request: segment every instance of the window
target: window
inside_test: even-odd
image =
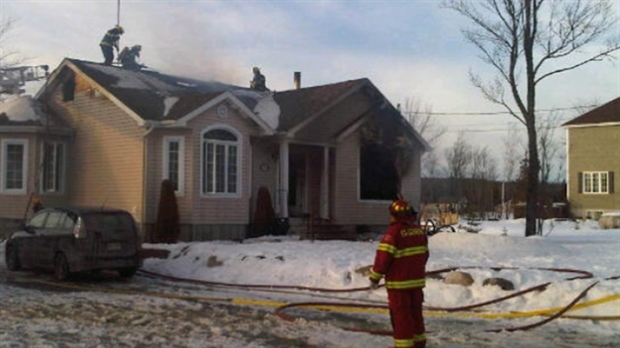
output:
[[[62,212],[54,211],[49,213],[48,217],[45,223],[45,228],[53,229],[62,227],[62,219],[67,215]]]
[[[12,139],[2,140],[2,154],[0,157],[1,175],[1,185],[0,190],[2,193],[13,194],[26,194],[27,179],[28,147],[28,140]]]
[[[376,144],[363,145],[360,149],[359,183],[360,197],[361,200],[394,200],[397,196],[397,190],[398,178],[395,166],[395,154],[386,147]]]
[[[240,192],[239,174],[240,160],[240,137],[237,132],[231,129],[217,128],[212,128],[205,131],[202,136],[202,170],[201,191],[203,195],[237,196]]]
[[[28,224],[28,226],[36,228],[43,228],[45,224],[46,217],[50,214],[46,211],[45,212],[41,212],[33,216],[30,220]]]
[[[163,179],[169,179],[175,184],[175,193],[178,195],[183,195],[184,189],[184,137],[171,137],[164,137],[163,152]]]
[[[42,153],[41,182],[40,186],[42,192],[60,192],[62,188],[64,176],[65,146],[63,143],[51,142],[45,142],[42,146]]]
[[[583,193],[596,194],[605,194],[610,192],[609,187],[609,172],[583,172]]]

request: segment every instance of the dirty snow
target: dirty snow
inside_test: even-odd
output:
[[[430,237],[429,271],[452,267],[471,274],[475,281],[470,287],[442,283],[439,279],[428,279],[425,291],[425,306],[442,307],[457,307],[491,300],[550,281],[545,291],[538,291],[480,308],[486,312],[425,312],[429,347],[614,347],[620,345],[620,321],[602,320],[604,316],[620,317],[620,280],[607,278],[620,275],[620,229],[600,230],[595,222],[546,222],[543,237],[523,238],[523,220],[483,221],[476,232],[440,233]],[[0,347],[136,347],[386,347],[392,344],[391,337],[347,331],[311,317],[290,323],[270,314],[276,307],[250,305],[229,307],[210,301],[198,301],[76,290],[69,293],[52,293],[20,287],[12,283],[0,283]],[[332,289],[351,289],[368,286],[367,278],[358,270],[372,264],[378,238],[361,242],[300,240],[294,236],[248,239],[242,243],[226,241],[183,243],[171,245],[145,245],[145,247],[170,250],[168,259],[146,259],[144,270],[176,277],[224,283],[246,284],[291,285]],[[363,301],[377,304],[386,302],[385,289],[357,291],[334,295],[305,291],[292,295],[274,292],[268,295],[215,288],[208,296],[219,298],[269,299],[286,302],[327,300],[312,297],[321,295],[340,302]],[[574,316],[591,316],[588,320],[561,318],[528,331],[491,333],[484,330],[522,326],[541,321],[546,317],[507,318],[509,313],[548,310],[553,313],[568,304],[593,282],[598,282],[579,303],[588,306],[565,313]],[[373,314],[361,321],[354,313],[343,311],[337,315],[350,325],[360,325],[366,321],[380,323],[389,329],[389,317],[384,313]],[[483,279],[500,276],[515,284],[515,291],[504,291],[494,286],[482,286]],[[568,280],[577,274],[547,270],[551,268],[591,271],[593,279]],[[152,288],[153,281],[137,275],[127,286]],[[189,296],[204,293],[179,286],[178,291]],[[482,314],[498,315],[496,319],[481,319]],[[58,316],[58,311],[76,314]],[[0,271],[6,271],[2,261]],[[304,318],[304,311],[296,315]]]

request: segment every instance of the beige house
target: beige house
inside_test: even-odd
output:
[[[618,173],[620,173],[620,97],[609,102],[582,115],[562,125],[567,131],[567,197],[569,201],[571,212],[574,216],[583,218],[598,219],[601,214],[608,212],[620,212],[620,194],[615,190],[618,185]]]
[[[297,74],[294,88],[286,91],[264,92],[217,82],[205,82],[147,71],[133,71],[86,61],[65,59],[51,74],[46,85],[34,98],[18,98],[31,109],[16,108],[0,116],[0,185],[0,219],[21,219],[29,215],[33,197],[38,197],[44,205],[108,206],[129,210],[147,235],[155,222],[161,182],[168,178],[175,183],[184,240],[239,239],[262,234],[252,227],[258,188],[268,188],[277,217],[291,222],[323,220],[351,231],[362,226],[382,226],[386,224],[388,204],[399,192],[417,206],[420,198],[420,157],[429,146],[370,81],[366,78],[300,89]],[[296,232],[303,233],[304,224],[299,224]]]

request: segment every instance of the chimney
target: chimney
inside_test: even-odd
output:
[[[294,89],[300,89],[301,81],[301,72],[294,72]]]

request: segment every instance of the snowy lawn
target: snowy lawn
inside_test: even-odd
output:
[[[600,230],[594,222],[546,222],[543,237],[523,237],[524,220],[483,221],[478,232],[439,233],[429,238],[430,257],[427,271],[457,267],[471,275],[475,282],[469,286],[447,284],[440,278],[428,278],[425,293],[425,306],[447,308],[466,306],[492,300],[545,283],[551,283],[542,291],[535,291],[468,312],[425,311],[429,347],[559,347],[570,346],[591,347],[620,345],[620,279],[607,279],[620,275],[620,229]],[[368,281],[364,270],[372,263],[379,236],[364,242],[330,241],[300,241],[296,236],[253,238],[242,243],[225,241],[185,243],[162,245],[144,244],[145,248],[164,249],[170,252],[167,259],[146,259],[143,267],[145,271],[181,278],[232,284],[288,286],[329,289],[352,289],[368,287]],[[366,347],[387,346],[391,345],[391,337],[345,332],[334,326],[324,326],[319,322],[309,326],[313,319],[292,323],[266,316],[263,330],[280,327],[295,346]],[[227,329],[208,333],[205,340],[175,338],[173,346],[196,347],[279,347],[277,343],[260,342],[251,343],[242,337],[231,337],[230,324],[226,324]],[[526,331],[491,333],[486,330],[517,327],[543,321],[546,317],[534,313],[551,315],[567,305],[594,282],[599,282],[577,303],[580,307],[564,314],[582,319],[561,318],[542,326]],[[380,288],[374,291],[362,290],[332,294],[330,301],[355,302],[386,304],[386,289]],[[514,284],[514,290],[506,291],[496,286],[483,286],[483,280],[496,277],[504,278]],[[251,293],[245,294],[220,288],[219,297],[251,297]],[[0,317],[0,346],[20,346],[1,343],[12,330],[3,325]],[[322,301],[311,296],[325,293],[305,290],[299,296],[307,301]],[[374,314],[372,321],[384,322],[389,329],[389,320],[386,314]],[[299,324],[313,332],[322,331],[321,338],[299,332]],[[583,274],[568,271],[591,272],[593,278],[568,280]],[[30,300],[46,302],[44,296],[28,292]],[[272,297],[288,303],[292,297],[276,294]],[[118,303],[121,299],[108,295],[105,302]],[[515,312],[525,312],[524,318],[513,318]],[[156,307],[160,305],[140,302],[139,306]],[[138,332],[127,345],[141,338]],[[295,341],[296,337],[306,337],[303,344]],[[0,296],[4,302],[8,293],[3,291]],[[51,330],[62,328],[47,323]],[[353,315],[343,309],[341,316]],[[11,291],[9,296],[16,296],[20,292]],[[219,324],[209,321],[210,328]],[[77,298],[93,296],[81,294]],[[161,347],[170,346],[161,341]]]

